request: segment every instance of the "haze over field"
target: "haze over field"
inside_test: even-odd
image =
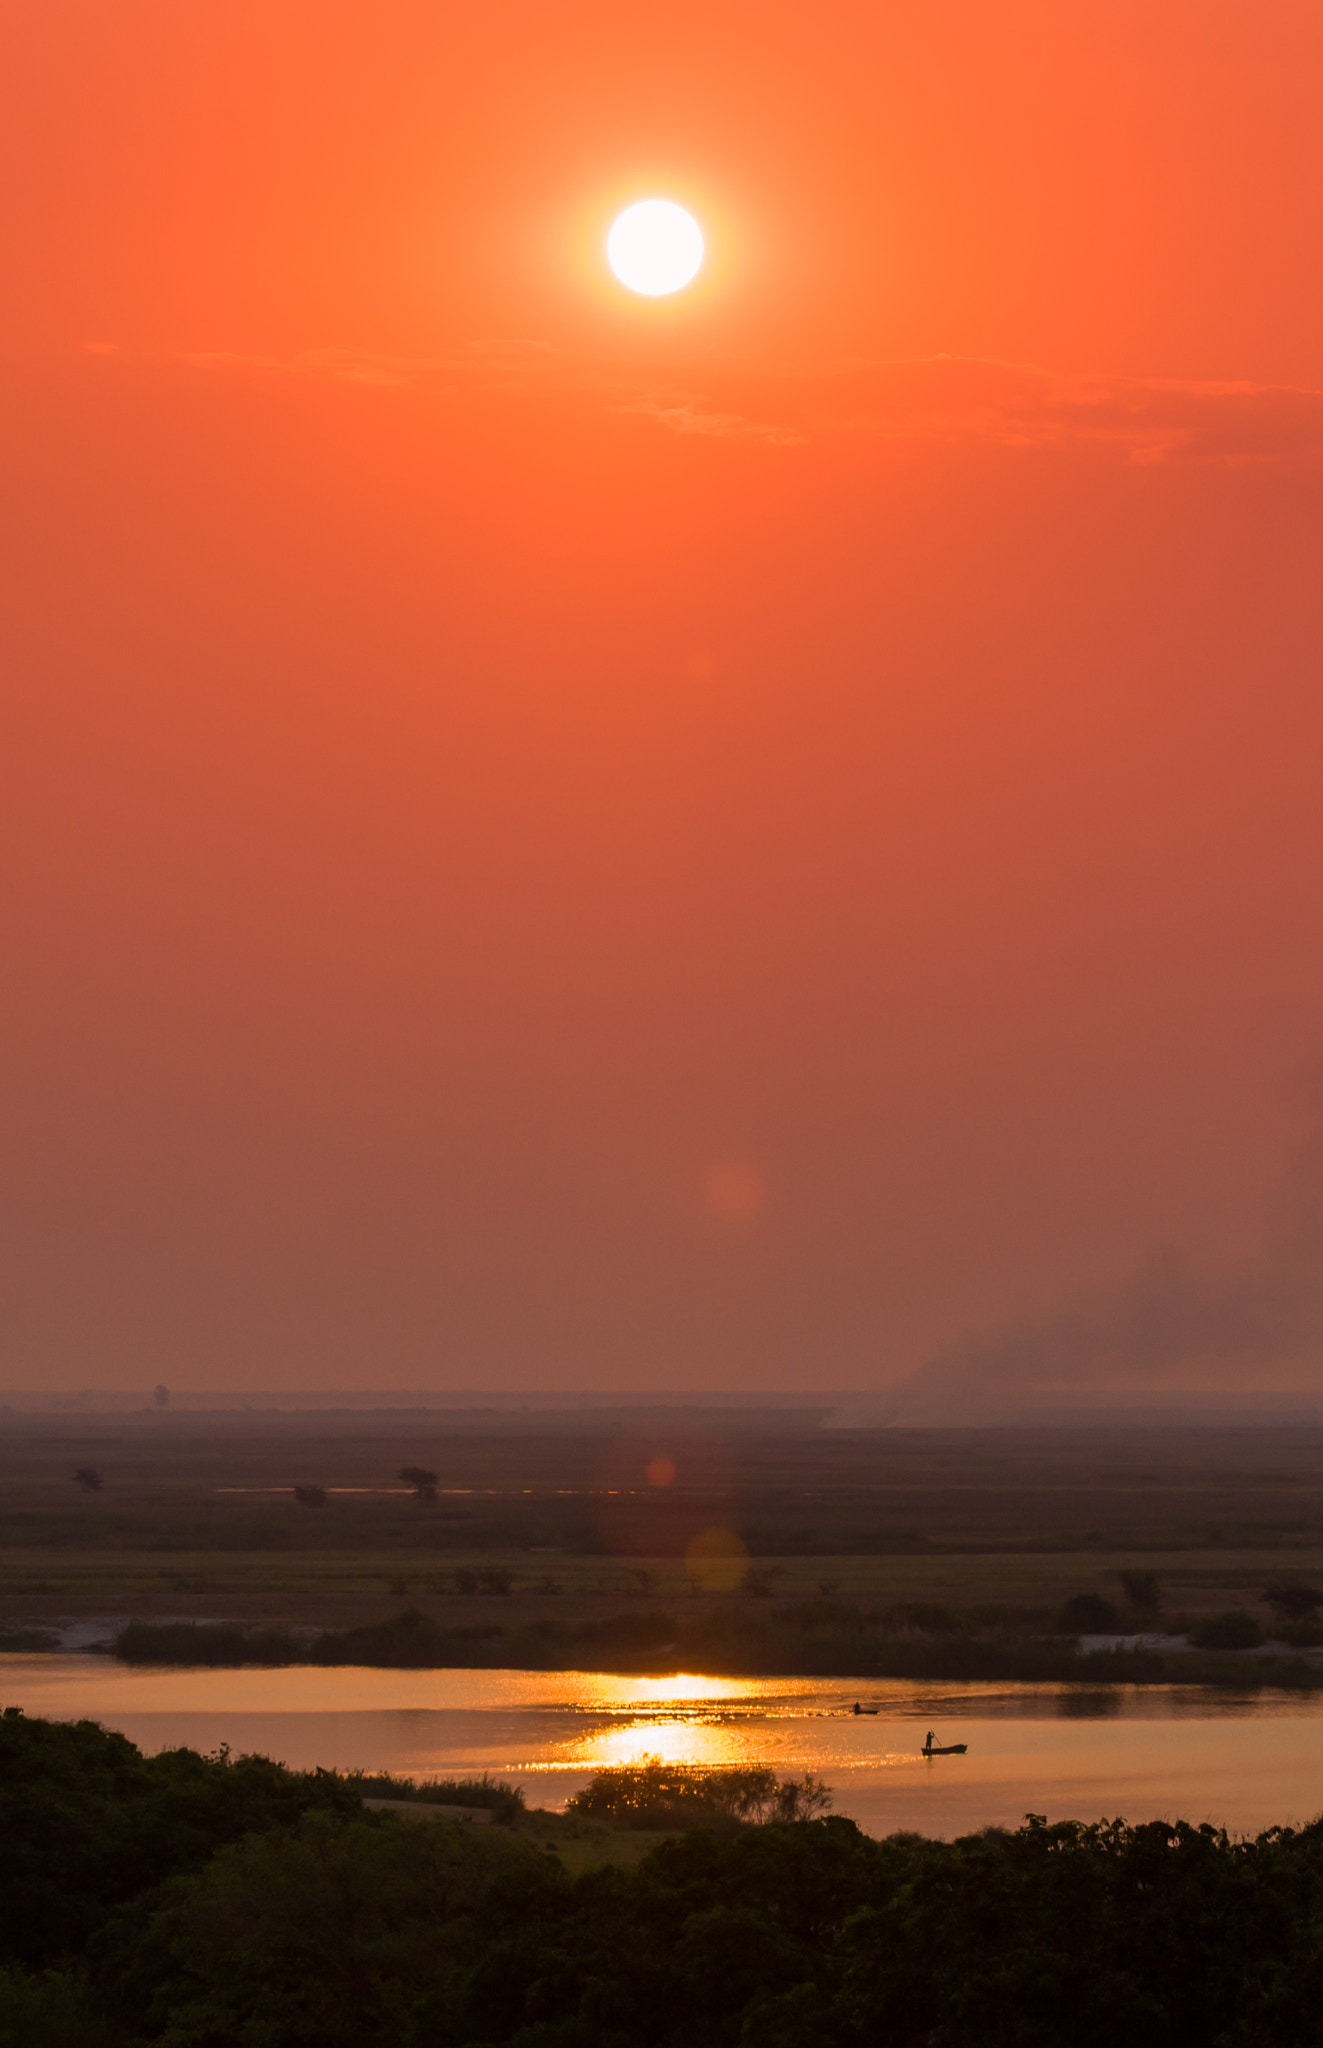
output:
[[[1305,0],[1122,0],[1087,15],[1040,0],[789,6],[349,0],[19,0],[0,23],[0,229],[5,251],[0,786],[0,1380],[23,1389],[367,1389],[904,1391],[917,1413],[1058,1389],[1323,1393],[1319,707],[1323,437],[1323,16]],[[708,257],[691,290],[652,302],[617,288],[601,254],[615,213],[662,191],[701,220]]]

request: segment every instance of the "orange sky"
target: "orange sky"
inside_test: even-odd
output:
[[[13,0],[0,11],[0,243],[4,251],[0,1095],[0,1381],[11,1386],[874,1386],[916,1372],[1271,1386],[1323,1383],[1323,1175],[1312,1154],[1323,1024],[1319,521],[1323,441],[1323,16],[1310,0],[927,0],[902,4],[441,5],[425,0]],[[654,191],[691,205],[709,234],[710,264],[676,301],[633,300],[609,280],[600,245],[617,206]]]

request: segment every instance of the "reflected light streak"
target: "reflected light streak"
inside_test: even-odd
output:
[[[641,1707],[703,1702],[725,1703],[757,1700],[766,1688],[766,1681],[733,1678],[729,1679],[692,1674],[680,1673],[657,1677],[616,1676],[605,1674],[576,1674],[581,1682],[576,1691],[576,1703],[588,1710],[615,1708],[632,1705]]]
[[[635,1765],[652,1756],[665,1763],[704,1766],[727,1766],[747,1761],[747,1738],[722,1724],[695,1720],[650,1720],[646,1722],[597,1730],[565,1748],[565,1761],[587,1766]]]

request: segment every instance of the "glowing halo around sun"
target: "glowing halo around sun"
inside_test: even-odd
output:
[[[607,258],[617,280],[636,293],[654,297],[672,294],[692,282],[704,258],[704,239],[697,221],[682,207],[666,199],[647,199],[633,204],[617,217],[607,237]]]

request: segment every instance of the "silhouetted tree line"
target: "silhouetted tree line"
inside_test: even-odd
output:
[[[1323,1665],[1284,1649],[1246,1661],[1239,1653],[1264,1639],[1257,1621],[1240,1612],[1211,1617],[1190,1633],[1196,1652],[1129,1646],[1088,1650],[1067,1632],[1040,1637],[993,1628],[975,1634],[925,1602],[878,1610],[827,1600],[777,1606],[695,1601],[673,1610],[642,1608],[580,1620],[517,1617],[510,1626],[486,1613],[468,1619],[407,1609],[376,1622],[320,1633],[213,1623],[134,1621],[115,1638],[114,1654],[132,1663],[232,1666],[246,1664],[357,1664],[399,1668],[471,1667],[633,1669],[701,1669],[716,1674],[918,1678],[937,1680],[1087,1681],[1094,1684],[1169,1683],[1323,1689]],[[512,1591],[508,1571],[450,1573],[446,1590],[490,1594]],[[1323,1640],[1316,1621],[1282,1624],[1277,1634],[1304,1647]],[[559,1582],[544,1579],[533,1590],[557,1593]]]
[[[0,1721],[0,2037],[6,2048],[587,2048],[1072,2048],[1306,2048],[1323,2039],[1323,1824],[1237,1843],[1207,1826],[1031,1823],[946,1844],[905,1836],[874,1842],[843,1818],[682,1834],[629,1870],[599,1869],[575,1878],[518,1829],[417,1826],[361,1809],[356,1783],[329,1773],[293,1773],[265,1760],[175,1751],[152,1759],[89,1723],[62,1727],[7,1713]]]

